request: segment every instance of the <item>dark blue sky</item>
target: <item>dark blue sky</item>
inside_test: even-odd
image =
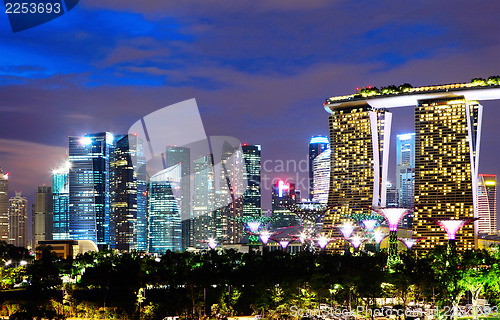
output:
[[[208,135],[232,135],[245,142],[263,145],[263,160],[301,160],[306,158],[308,138],[316,134],[328,134],[327,114],[322,107],[325,97],[352,93],[357,86],[383,86],[408,82],[414,85],[467,82],[472,78],[500,74],[500,38],[497,33],[500,4],[495,1],[341,1],[319,0],[231,1],[176,1],[82,0],[75,8],[60,18],[35,28],[12,34],[6,14],[0,14],[0,166],[11,173],[11,190],[21,190],[32,196],[37,185],[50,182],[50,170],[58,166],[64,157],[68,136],[101,131],[124,132],[139,118],[162,107],[196,97]],[[485,107],[484,130],[480,165],[482,173],[498,173],[499,149],[497,122],[500,118],[500,102],[486,102]],[[412,131],[412,109],[394,110],[393,134]],[[295,175],[270,171],[269,177],[290,177]],[[264,207],[268,207],[269,195],[267,190]]]

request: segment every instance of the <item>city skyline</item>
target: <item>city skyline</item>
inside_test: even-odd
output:
[[[50,184],[50,172],[63,163],[67,137],[102,131],[122,133],[137,119],[159,108],[194,97],[198,100],[207,133],[211,135],[230,135],[250,144],[262,144],[262,160],[293,160],[298,162],[306,158],[307,141],[311,136],[328,133],[327,119],[320,105],[323,98],[337,94],[354,93],[356,87],[409,83],[415,86],[439,83],[466,82],[475,77],[486,77],[499,73],[499,40],[490,31],[497,23],[496,15],[500,4],[489,2],[457,4],[448,0],[429,7],[421,4],[403,5],[395,1],[381,5],[373,3],[357,8],[347,1],[307,4],[296,1],[261,4],[257,6],[220,2],[217,10],[202,2],[179,4],[153,1],[144,6],[108,0],[104,2],[86,1],[58,19],[32,29],[12,34],[5,14],[0,17],[2,48],[0,140],[1,166],[12,175],[10,190],[22,190],[32,203],[37,185]],[[485,102],[484,145],[480,166],[480,172],[500,174],[497,165],[500,143],[496,138],[496,122],[500,117],[499,102]],[[393,135],[412,131],[412,118],[410,110],[394,110]],[[291,174],[274,171],[266,174],[273,177],[298,179]],[[270,196],[263,191],[264,206],[269,206]],[[296,25],[289,25],[290,19],[303,22]],[[444,17],[438,13],[445,10],[450,13]],[[278,32],[267,32],[270,26]],[[29,159],[24,152],[31,149]],[[469,20],[482,21],[471,25]],[[306,177],[301,171],[299,180]],[[290,128],[284,135],[282,128]]]

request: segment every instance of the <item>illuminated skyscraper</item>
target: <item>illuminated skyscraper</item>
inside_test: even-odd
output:
[[[315,136],[310,139],[309,146],[309,199],[313,199],[314,181],[313,162],[315,158],[330,147],[329,142],[327,137],[319,135],[320,136]]]
[[[330,172],[331,150],[327,149],[314,159],[313,164],[313,177],[314,175],[313,184],[313,191],[312,200],[315,201],[326,204],[328,202],[328,198],[330,183]]]
[[[100,247],[110,244],[110,183],[110,157],[113,147],[113,135],[104,131],[103,133],[87,134],[83,137],[69,137],[69,157],[70,167],[68,176],[69,182],[69,235],[71,240],[91,240],[97,243]]]
[[[393,183],[388,182],[387,184],[386,203],[386,207],[391,208],[395,208],[399,207],[398,202],[399,204],[399,190],[395,187],[391,184]]]
[[[8,180],[9,174],[3,172],[2,168],[0,168],[0,241],[8,241],[9,239],[8,235],[9,225],[9,207],[8,186]]]
[[[228,244],[239,243],[243,236],[243,225],[237,219],[243,217],[243,195],[246,190],[244,178],[245,164],[242,150],[240,146],[233,146],[227,141],[222,144],[222,152],[220,166],[219,192],[217,199],[218,204],[215,212],[216,216],[215,226],[217,238],[221,238]]]
[[[386,190],[389,149],[389,142],[392,114],[383,109],[372,108],[367,103],[360,103],[353,106],[332,106],[327,109],[331,113],[329,118],[330,126],[330,141],[332,146],[330,188],[328,200],[328,205],[333,209],[324,217],[324,227],[323,231],[331,236],[335,229],[331,228],[345,221],[351,214],[362,213],[370,213],[370,207],[386,207]],[[334,243],[331,248],[341,248]]]
[[[482,106],[475,102],[467,101],[462,97],[420,100],[415,110],[415,208],[413,227],[414,238],[426,237],[415,246],[425,250],[447,243],[446,235],[433,219],[466,219],[475,217],[477,187],[477,179],[479,140],[482,112]],[[477,223],[465,225],[457,234],[457,246],[459,250],[475,248],[475,236],[474,227]]]
[[[478,189],[478,233],[483,234],[488,234],[496,232],[497,228],[496,205],[496,175],[490,174],[479,174]]]
[[[405,134],[401,134],[397,135],[396,172],[396,188],[398,192],[399,199],[398,200],[398,206],[402,208],[408,208],[412,209],[414,206],[414,195],[415,173],[415,133],[409,133]],[[411,228],[413,217],[413,213],[410,213],[402,218],[402,223],[404,227]]]
[[[167,250],[178,251],[182,251],[182,241],[181,218],[179,212],[180,202],[180,198],[178,194],[180,189],[182,173],[181,164],[163,170],[150,177],[149,194],[149,253],[164,254]]]
[[[53,170],[52,175],[53,185],[52,183],[53,201],[53,240],[65,240],[69,239],[69,184],[68,177],[70,164],[69,161],[59,169]]]
[[[15,191],[15,197],[9,198],[9,243],[19,247],[26,247],[28,241],[27,236],[27,224],[28,206],[28,202],[26,198],[22,197],[22,193]]]
[[[53,240],[53,197],[52,188],[47,186],[39,186],[36,194],[35,195],[35,203],[33,207],[32,214],[32,221],[33,229],[32,227],[33,239],[33,247],[35,247],[38,241],[49,240]]]
[[[146,250],[147,233],[146,180],[145,160],[142,141],[133,135],[124,135],[116,137],[111,159],[110,163],[111,177],[110,181],[111,199],[111,208],[110,235],[111,247],[121,250]]]
[[[261,216],[261,145],[252,145],[242,144],[243,157],[245,166],[244,178],[246,182],[246,189],[243,195],[243,216]]]
[[[206,155],[194,160],[194,180],[193,203],[193,246],[197,248],[204,248],[207,246],[202,242],[216,236],[215,221],[215,217],[214,212],[216,208],[215,189],[215,176],[213,164],[213,155]]]
[[[294,214],[285,207],[296,203],[295,184],[280,180],[276,183],[272,185],[272,216],[276,219],[273,223],[273,228],[279,228],[300,225],[300,219]]]
[[[181,165],[180,205],[179,210],[182,222],[182,245],[183,249],[193,246],[192,241],[193,236],[192,225],[193,218],[191,204],[191,185],[190,176],[191,170],[190,153],[190,149],[185,147],[167,146],[165,155],[166,167],[168,168],[178,164]]]

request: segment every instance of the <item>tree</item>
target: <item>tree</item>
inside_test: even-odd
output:
[[[440,299],[438,299],[438,306],[441,307],[452,304],[454,318],[456,319],[458,314],[459,301],[466,291],[464,287],[460,284],[464,276],[463,270],[461,266],[461,255],[453,251],[441,247],[430,253],[435,258],[431,263],[437,282],[436,285],[440,292]]]
[[[500,281],[500,271],[498,266],[498,262],[487,250],[478,250],[474,251],[467,251],[463,253],[461,265],[463,271],[462,276],[458,283],[465,291],[471,291],[473,311],[473,319],[478,319],[477,309],[478,299],[488,285],[493,286],[497,285]]]

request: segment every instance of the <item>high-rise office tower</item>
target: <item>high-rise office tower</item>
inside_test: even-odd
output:
[[[398,207],[414,209],[414,195],[415,173],[415,133],[408,133],[406,134],[401,134],[397,135],[396,172],[396,188],[398,192]],[[413,212],[410,213],[402,218],[402,225],[408,228],[412,228]]]
[[[296,195],[295,190],[295,184],[286,182],[282,180],[277,181],[279,182],[273,184],[272,189],[272,216],[276,219],[273,223],[273,228],[279,228],[300,225],[300,219],[294,214],[289,210],[285,207],[297,203]]]
[[[181,218],[179,210],[181,204],[179,194],[175,194],[179,191],[182,181],[182,169],[180,164],[162,170],[150,178],[149,191],[149,253],[164,254],[167,250],[178,251],[182,251],[182,239]]]
[[[405,208],[413,208],[414,198],[415,161],[415,133],[408,133],[406,134],[401,134],[397,135],[397,149],[396,158],[397,162],[396,171],[396,187],[399,191],[399,206]]]
[[[312,200],[321,203],[325,204],[328,202],[328,198],[330,183],[330,169],[331,153],[331,149],[328,148],[315,158],[313,162],[313,189]]]
[[[35,195],[35,203],[32,210],[32,221],[33,247],[36,247],[37,241],[53,240],[53,197],[52,188],[48,186],[39,186],[36,194]]]
[[[313,199],[314,181],[314,170],[313,162],[316,157],[326,150],[330,148],[330,145],[327,137],[319,135],[320,136],[314,136],[310,139],[309,146],[309,199]]]
[[[9,241],[8,233],[9,229],[9,207],[8,186],[8,181],[9,173],[4,173],[1,167],[0,170],[0,241]]]
[[[219,193],[217,199],[218,203],[216,213],[216,227],[216,236],[231,244],[239,243],[243,235],[243,224],[236,219],[243,217],[243,195],[246,190],[244,178],[245,166],[242,149],[238,146],[234,147],[225,141],[222,146],[222,153],[220,165]]]
[[[110,188],[110,156],[112,152],[114,139],[112,133],[104,132],[93,134],[86,134],[82,137],[69,137],[69,160],[71,165],[68,173],[69,185],[69,234],[71,240],[91,240],[101,247],[110,245]]]
[[[479,152],[479,140],[482,112],[482,106],[475,102],[466,100],[461,97],[424,100],[420,100],[415,108],[415,209],[413,224],[413,232],[415,237],[426,237],[416,245],[425,250],[447,243],[445,232],[440,227],[436,225],[433,219],[463,219],[474,218],[476,207],[478,158],[476,153]],[[477,223],[465,225],[457,234],[456,241],[458,250],[475,248],[475,227]]]
[[[479,174],[478,189],[478,234],[488,234],[496,232],[497,228],[496,205],[496,181],[497,183],[496,175],[492,174]]]
[[[332,232],[337,231],[331,226],[336,226],[352,214],[363,214],[370,213],[370,207],[386,207],[386,188],[389,152],[389,142],[392,114],[383,109],[372,108],[366,102],[353,106],[343,107],[333,106],[329,108],[330,140],[332,145],[330,186],[328,204],[331,209],[324,219],[324,225],[323,232],[333,237]],[[341,248],[333,242],[332,249]]]
[[[246,189],[243,195],[243,216],[260,216],[262,211],[261,206],[261,145],[252,145],[242,144],[243,157],[245,166],[244,179],[246,183]]]
[[[65,240],[70,239],[69,230],[69,182],[68,178],[70,163],[69,161],[59,169],[53,170],[52,174],[53,210],[53,240]]]
[[[28,241],[27,236],[27,224],[28,206],[28,202],[26,198],[22,197],[22,193],[15,191],[15,197],[9,198],[9,243],[19,247],[26,247]]]
[[[181,165],[180,202],[179,210],[182,222],[182,248],[185,249],[193,246],[192,242],[193,236],[192,226],[193,220],[191,204],[191,185],[190,176],[191,172],[190,149],[185,147],[167,146],[165,155],[166,167],[168,168],[179,164]]]
[[[206,155],[194,160],[193,164],[194,178],[193,203],[193,246],[197,248],[205,248],[204,241],[207,241],[209,238],[216,237],[215,221],[214,210],[216,209],[215,188],[215,176],[213,164],[213,155]]]
[[[111,201],[110,238],[112,247],[116,249],[129,251],[134,250],[145,250],[147,238],[146,175],[145,160],[142,140],[138,139],[136,135],[124,135],[115,137],[115,144],[110,163],[111,177],[110,181]]]
[[[391,184],[393,183],[388,182],[386,188],[387,186],[386,199],[386,207],[399,207],[399,191],[396,187]]]

